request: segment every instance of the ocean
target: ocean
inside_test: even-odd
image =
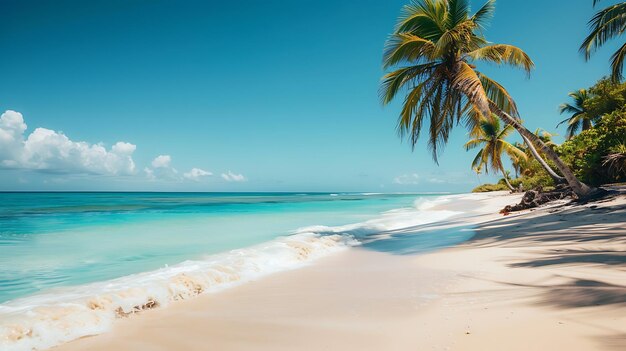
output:
[[[221,290],[276,272],[294,269],[313,262],[319,258],[356,246],[399,251],[410,248],[412,252],[450,245],[466,239],[471,234],[439,235],[424,235],[411,242],[375,239],[378,233],[409,228],[449,218],[457,213],[450,211],[433,211],[431,206],[446,200],[445,196],[429,194],[319,193],[0,193],[0,350],[45,349],[83,336],[101,333],[109,329],[113,320],[147,308],[162,307],[174,301]]]

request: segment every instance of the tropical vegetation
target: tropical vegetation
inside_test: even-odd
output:
[[[487,172],[490,168],[493,171],[502,173],[504,181],[509,190],[513,191],[517,190],[510,184],[508,172],[504,168],[502,157],[505,154],[514,160],[526,160],[527,156],[522,150],[505,140],[514,130],[512,126],[508,125],[502,128],[501,121],[497,118],[482,119],[479,123],[479,128],[473,132],[474,138],[470,139],[465,145],[466,150],[470,150],[479,147],[481,147],[474,159],[472,163],[473,169],[482,169],[484,166]]]
[[[559,146],[558,151],[566,162],[571,164],[576,175],[588,183],[596,185],[626,181],[626,173],[619,161],[624,159],[624,145],[626,141],[626,108],[623,107],[605,115],[598,121],[597,125],[583,132]]]
[[[567,113],[571,114],[568,118],[560,122],[557,127],[564,123],[567,123],[567,138],[570,139],[580,131],[585,131],[592,127],[593,120],[594,120],[593,116],[589,114],[585,106],[591,97],[586,89],[580,89],[577,91],[569,93],[569,96],[573,99],[574,103],[564,103],[559,108],[561,114]]]
[[[577,177],[583,181],[594,186],[599,186],[604,184],[626,182],[626,103],[626,83],[614,83],[609,79],[603,78],[596,85],[586,90],[593,93],[592,97],[584,102],[584,108],[588,111],[593,111],[594,123],[589,128],[570,138],[560,145],[554,143],[552,135],[544,130],[535,132],[546,144],[551,146],[572,169]],[[512,144],[529,156],[525,159],[510,157],[510,163],[516,173],[516,178],[509,181],[515,188],[521,184],[524,189],[531,189],[538,186],[548,188],[557,184],[534,158],[530,157],[530,153],[521,142]],[[477,187],[473,191],[507,190],[506,183],[503,178],[496,184],[487,184]]]
[[[595,190],[578,180],[572,170],[559,156],[555,150],[547,145],[536,135],[523,126],[515,102],[504,86],[479,71],[476,65],[482,62],[519,67],[529,74],[534,66],[533,60],[521,49],[512,45],[489,43],[483,34],[484,27],[494,13],[495,0],[488,0],[476,13],[470,13],[468,0],[415,0],[406,6],[386,44],[383,61],[384,68],[392,70],[383,77],[380,93],[383,104],[388,104],[400,94],[405,95],[398,123],[398,130],[401,136],[408,138],[413,148],[417,142],[424,126],[428,123],[428,146],[436,163],[441,149],[446,143],[454,126],[463,123],[471,132],[479,128],[480,121],[495,114],[505,124],[515,129],[522,137],[531,154],[551,176],[557,182],[564,178],[578,196],[587,196]],[[555,173],[552,167],[556,167],[562,176]],[[543,157],[550,161],[551,165],[546,162]]]

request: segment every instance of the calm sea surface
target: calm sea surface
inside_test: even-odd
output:
[[[254,245],[290,234],[299,228],[316,225],[334,226],[367,221],[389,210],[412,206],[418,198],[431,198],[436,195],[293,193],[0,193],[0,303],[9,300],[54,288],[107,280],[135,273],[147,271],[212,254]]]

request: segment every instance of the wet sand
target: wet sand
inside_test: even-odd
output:
[[[477,225],[476,236],[464,244],[430,253],[378,250],[376,245],[366,245],[319,260],[315,264],[298,270],[280,273],[228,290],[176,303],[166,308],[150,310],[118,321],[111,332],[78,340],[54,349],[57,350],[360,350],[626,350],[626,196],[611,201],[581,206],[556,206],[505,217],[497,214],[498,209],[519,199],[519,196],[478,195],[470,216],[444,227]],[[418,235],[429,226],[410,233],[380,233],[387,236]],[[454,210],[454,203],[439,205]]]

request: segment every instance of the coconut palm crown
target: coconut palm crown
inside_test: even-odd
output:
[[[626,2],[619,2],[601,10],[593,16],[589,23],[590,33],[586,38],[580,48],[580,50],[584,55],[587,60],[601,47],[611,40],[616,38],[622,35],[626,27]],[[626,42],[611,56],[611,77],[614,82],[623,80],[623,68],[626,57]],[[601,0],[593,0],[593,6],[598,4]]]
[[[526,154],[516,146],[506,141],[506,139],[514,129],[512,126],[508,125],[502,128],[499,118],[483,119],[478,123],[479,127],[476,132],[472,133],[474,137],[465,144],[466,151],[482,146],[472,163],[472,168],[478,168],[486,165],[486,171],[490,170],[502,173],[508,187],[513,191],[515,190],[509,182],[502,160],[502,156],[506,154],[513,160],[527,160]]]
[[[515,46],[488,43],[481,32],[494,12],[495,0],[490,0],[476,12],[471,15],[468,0],[415,0],[404,7],[395,29],[386,42],[383,63],[385,69],[394,69],[383,77],[380,93],[383,104],[388,104],[401,92],[407,92],[398,122],[398,130],[401,136],[408,138],[414,148],[420,136],[426,119],[429,123],[428,146],[436,162],[440,148],[446,144],[452,128],[463,121],[470,130],[476,128],[481,116],[491,116],[490,103],[512,116],[519,116],[514,101],[504,87],[476,69],[475,63],[482,61],[519,67],[529,73],[534,66],[533,62],[525,52]]]
[[[588,112],[585,107],[585,102],[589,100],[591,96],[585,89],[581,89],[568,94],[573,99],[573,103],[564,103],[558,108],[561,114],[567,113],[572,115],[559,123],[557,127],[564,123],[568,124],[566,137],[570,139],[581,130],[583,131],[592,128],[593,117]]]
[[[508,125],[513,126],[520,134],[535,157],[552,177],[560,181],[561,177],[552,170],[534,147],[539,148],[545,157],[552,161],[578,196],[589,196],[598,190],[579,181],[569,166],[562,161],[554,150],[547,146],[535,135],[522,125],[514,101],[504,87],[478,70],[475,64],[482,61],[519,67],[529,73],[534,65],[530,57],[519,48],[509,45],[488,43],[481,32],[494,11],[495,1],[490,0],[471,15],[468,0],[415,0],[406,5],[394,31],[387,41],[383,60],[385,69],[394,69],[383,77],[380,92],[383,104],[388,104],[401,92],[406,94],[398,123],[398,130],[401,136],[407,136],[414,148],[426,119],[430,123],[428,145],[436,163],[439,150],[448,140],[452,128],[463,120],[470,130],[476,128],[481,116],[491,117],[493,113]]]

